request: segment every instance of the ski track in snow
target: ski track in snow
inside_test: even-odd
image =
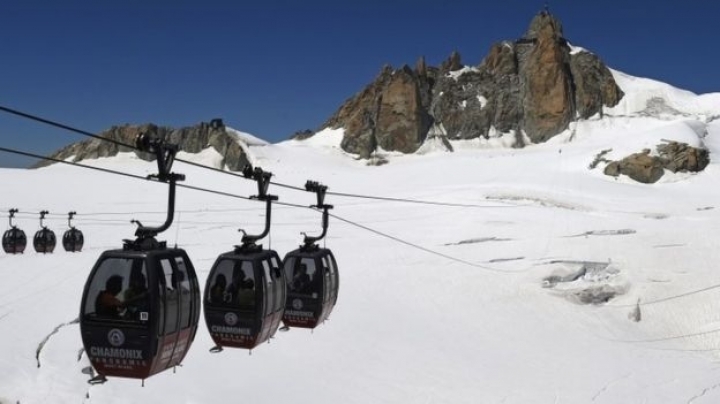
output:
[[[43,349],[52,336],[56,334],[64,327],[73,324],[79,324],[79,318],[75,318],[77,319],[71,321],[60,324],[53,329],[38,345],[35,356],[37,363],[37,367],[40,368],[41,366],[41,361],[40,359]]]
[[[619,383],[620,381],[628,379],[632,377],[632,373],[630,373],[608,382],[593,396],[591,401],[594,402],[609,390],[613,384]]]
[[[695,402],[696,400],[700,399],[710,392],[716,389],[720,388],[720,383],[718,383],[707,388],[703,389],[703,391],[697,395],[694,396],[689,399],[688,398],[687,404],[691,404]]]

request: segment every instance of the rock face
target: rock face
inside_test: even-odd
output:
[[[328,122],[325,126],[346,127],[346,135],[340,145],[344,150],[367,158],[379,146],[386,150],[399,151],[406,153],[412,153],[420,146],[431,124],[432,120],[423,105],[423,100],[429,98],[421,93],[421,89],[427,86],[426,78],[421,77],[418,72],[411,69],[407,66],[395,71],[387,65],[372,84],[347,102],[341,108]],[[423,65],[419,63],[421,70]]]
[[[651,149],[646,149],[641,152],[626,157],[619,161],[610,162],[604,169],[605,174],[611,176],[627,175],[634,180],[643,183],[654,183],[662,177],[665,169],[674,172],[700,172],[710,163],[708,149],[692,147],[685,143],[671,141],[656,147],[657,155],[651,155]]]
[[[124,144],[133,145],[137,134],[147,132],[170,143],[179,144],[180,150],[190,153],[198,153],[209,147],[213,147],[223,158],[223,165],[234,171],[240,171],[249,162],[247,156],[234,137],[226,132],[225,127],[221,120],[215,119],[209,123],[203,122],[196,126],[177,129],[159,126],[152,124],[115,126],[101,133],[101,137],[113,140]],[[148,161],[154,159],[151,155],[109,142],[98,139],[92,139],[72,144],[54,153],[50,157],[63,160],[70,158],[75,162],[103,157],[110,157],[122,152],[135,152],[138,157]],[[42,161],[34,167],[36,168],[51,164],[52,162]]]
[[[685,143],[675,142],[667,142],[669,143],[657,146],[659,158],[665,168],[673,172],[698,172],[704,170],[710,162],[708,149],[692,147]]]
[[[575,97],[574,101],[578,116],[584,120],[598,113],[602,113],[602,109],[603,105],[612,106],[617,105],[623,96],[622,92],[615,83],[611,72],[596,55],[586,52],[581,52],[571,56],[570,67],[575,86]]]
[[[518,40],[495,43],[478,66],[463,66],[460,53],[454,52],[438,68],[430,66],[421,58],[414,69],[404,66],[398,70],[386,65],[373,82],[345,103],[320,127],[345,128],[345,136],[340,146],[346,151],[367,158],[379,147],[385,150],[412,153],[422,144],[434,123],[443,123],[449,139],[487,138],[505,133],[515,133],[515,146],[522,147],[527,139],[533,142],[543,142],[565,130],[573,119],[585,119],[602,112],[603,106],[614,107],[625,95],[615,82],[610,71],[595,54],[571,49],[564,35],[561,22],[547,11],[542,11],[533,18],[525,35]]]
[[[569,49],[563,39],[562,26],[555,18],[548,13],[544,12],[534,18],[528,31],[526,38],[534,42],[535,46],[530,50],[521,66],[521,74],[523,78],[523,101],[524,119],[523,128],[531,140],[536,143],[543,142],[567,128],[575,113],[573,98],[572,76],[569,65],[570,58]]]

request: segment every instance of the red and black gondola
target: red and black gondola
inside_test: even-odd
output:
[[[336,260],[330,249],[320,247],[317,242],[326,236],[329,221],[327,212],[334,206],[323,203],[327,187],[309,180],[306,184],[306,190],[317,193],[317,205],[311,206],[323,210],[321,235],[313,237],[305,235],[303,245],[299,248],[288,253],[283,260],[287,286],[287,293],[286,306],[283,318],[284,327],[292,327],[313,329],[328,319],[337,301],[339,286],[339,274]]]
[[[44,225],[43,221],[45,217],[49,212],[46,210],[40,211],[40,221],[41,229],[36,232],[34,236],[33,242],[34,248],[36,252],[45,254],[48,253],[52,253],[54,250],[57,242],[55,233]]]
[[[281,269],[282,263],[277,253],[272,250],[266,250],[256,242],[268,235],[270,229],[272,201],[277,200],[276,196],[266,194],[271,174],[258,168],[245,167],[244,175],[258,181],[258,194],[257,198],[266,202],[265,230],[259,235],[244,234],[241,245],[219,256],[212,267],[207,279],[204,296],[204,314],[206,323],[211,336],[216,345],[211,351],[218,352],[225,347],[252,349],[273,337],[279,327],[284,311],[286,296],[286,283]]]
[[[24,252],[27,244],[27,238],[25,232],[12,223],[15,213],[19,213],[17,209],[10,209],[9,214],[9,221],[10,229],[4,232],[2,242],[3,250],[9,254],[20,254]]]
[[[201,308],[199,287],[195,270],[186,252],[179,248],[168,248],[165,241],[156,241],[155,236],[169,228],[173,221],[176,182],[184,180],[184,176],[170,172],[177,148],[143,134],[135,140],[138,148],[155,154],[160,172],[155,179],[169,184],[168,213],[165,223],[159,227],[145,227],[139,221],[135,240],[125,240],[123,248],[103,252],[90,273],[85,286],[80,309],[80,327],[84,348],[97,375],[90,382],[103,382],[109,377],[145,378],[181,364],[195,337]]]
[[[84,243],[84,236],[82,232],[74,226],[72,224],[72,218],[77,213],[73,211],[68,213],[68,224],[69,228],[64,234],[62,240],[63,246],[66,252],[79,252],[82,250]]]

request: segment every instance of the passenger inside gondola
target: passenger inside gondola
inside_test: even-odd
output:
[[[242,262],[242,267],[238,267],[238,262],[233,269],[233,281],[228,288],[228,290],[231,295],[231,301],[241,308],[255,305],[255,292],[254,287],[255,283],[253,279],[252,263],[248,261]]]
[[[292,291],[299,293],[306,293],[310,285],[310,276],[307,269],[307,264],[302,263],[295,270],[293,278],[291,282],[291,287]]]
[[[118,275],[113,275],[107,279],[105,289],[100,292],[97,297],[95,303],[95,312],[99,317],[114,318],[121,318],[125,311],[124,305],[117,297],[120,293],[122,289],[123,278]]]
[[[227,281],[225,275],[221,274],[218,274],[215,279],[210,291],[210,302],[216,304],[220,304],[229,302],[230,298],[228,293],[228,302],[225,301]]]
[[[142,266],[142,261],[136,260],[133,265],[130,275],[129,285],[127,289],[123,291],[123,305],[128,308],[129,315],[133,319],[146,321],[149,307],[147,279]]]

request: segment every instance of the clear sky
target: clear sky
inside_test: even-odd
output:
[[[245,1],[193,0],[7,0],[0,5],[0,105],[35,114],[92,132],[99,132],[113,125],[149,123],[182,127],[221,116],[227,125],[273,142],[284,140],[297,130],[317,129],[342,103],[372,81],[384,64],[412,66],[421,55],[432,65],[439,65],[454,50],[461,52],[463,64],[478,65],[494,42],[521,37],[533,16],[544,7],[545,1],[385,0],[249,0]],[[657,79],[697,93],[720,92],[720,53],[717,49],[720,2],[705,0],[684,2],[608,0],[602,1],[549,1],[550,11],[562,21],[567,39],[596,53],[612,68],[634,75]],[[0,145],[45,154],[83,138],[0,112]],[[0,167],[23,167],[32,162],[0,152]]]

